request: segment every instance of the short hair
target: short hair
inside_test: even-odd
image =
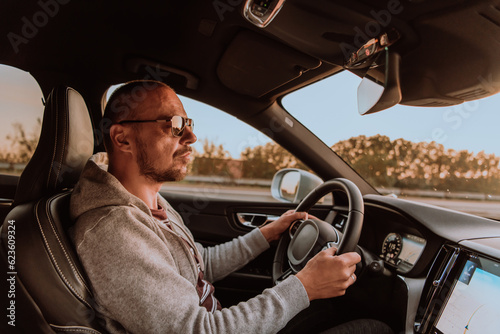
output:
[[[138,106],[148,97],[148,93],[153,91],[161,87],[171,89],[171,87],[162,82],[153,80],[135,80],[123,84],[116,89],[110,97],[105,107],[103,118],[101,125],[101,130],[103,137],[104,146],[109,155],[113,150],[113,145],[110,136],[110,129],[111,125],[115,124],[122,120],[129,119],[134,120],[137,116]]]

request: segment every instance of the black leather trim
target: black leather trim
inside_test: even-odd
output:
[[[37,203],[35,209],[36,219],[43,241],[45,247],[54,267],[67,286],[78,299],[89,307],[91,307],[90,303],[85,299],[92,294],[83,277],[83,270],[79,265],[77,257],[74,253],[71,241],[67,238],[65,230],[69,229],[71,220],[69,216],[69,210],[70,192],[59,194],[47,199],[43,199]]]
[[[7,220],[16,220],[16,267],[18,279],[27,287],[32,298],[43,314],[47,322],[60,326],[71,325],[76,325],[100,329],[95,308],[95,303],[85,274],[71,243],[65,232],[71,224],[69,212],[70,191],[42,199],[37,202],[18,205],[7,215]]]
[[[5,271],[1,276],[0,287],[0,292],[3,297],[2,309],[5,310],[10,306],[10,301],[14,299],[15,305],[15,326],[8,325],[9,318],[5,318],[0,324],[0,333],[19,334],[31,333],[48,334],[53,334],[54,332],[44,318],[39,308],[34,301],[21,280],[17,277],[15,284],[15,298],[6,298],[11,290],[7,283],[7,279],[15,275],[9,274]],[[7,229],[5,224],[1,227],[0,250],[0,260],[3,268],[8,268],[6,248],[7,250]]]

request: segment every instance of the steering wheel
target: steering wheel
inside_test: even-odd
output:
[[[364,206],[362,194],[357,187],[352,181],[341,178],[336,178],[322,184],[310,192],[297,206],[296,211],[303,212],[307,212],[324,196],[333,191],[342,191],[346,193],[348,198],[348,216],[345,224],[343,233],[331,225],[323,221],[316,219],[309,219],[296,222],[300,225],[292,237],[286,232],[282,234],[275,255],[273,265],[272,274],[274,285],[301,270],[312,257],[322,250],[331,247],[337,247],[336,254],[340,254],[354,251],[359,240],[362,228],[364,213]]]

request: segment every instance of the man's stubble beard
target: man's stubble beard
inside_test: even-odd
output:
[[[187,172],[187,168],[172,168],[161,170],[155,167],[154,163],[147,155],[147,151],[145,143],[139,138],[136,138],[136,146],[138,149],[137,162],[139,169],[140,174],[145,176],[151,180],[155,182],[162,183],[166,182],[179,181],[185,178]]]

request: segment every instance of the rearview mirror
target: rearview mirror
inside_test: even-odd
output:
[[[311,191],[319,185],[323,183],[322,179],[315,175],[306,171],[292,168],[284,169],[279,171],[274,175],[271,186],[271,191],[273,198],[286,203],[298,203]]]
[[[390,53],[386,47],[385,49],[364,76],[358,88],[358,110],[361,115],[365,115],[387,109],[399,103],[402,99],[399,73],[401,58],[399,54],[395,53]]]

